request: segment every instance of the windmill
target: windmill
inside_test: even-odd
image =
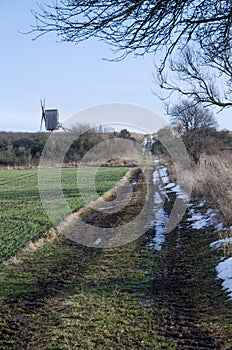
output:
[[[65,131],[66,131],[65,129],[59,121],[59,113],[58,109],[45,109],[45,100],[40,100],[42,112],[40,129],[41,131],[43,122],[44,122],[46,131],[47,130],[50,131],[59,130],[57,129],[61,128]]]

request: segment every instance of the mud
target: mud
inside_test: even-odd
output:
[[[155,275],[153,280],[152,297],[152,304],[155,310],[163,310],[159,312],[156,311],[157,322],[160,335],[164,336],[168,340],[173,339],[178,345],[178,350],[191,349],[203,349],[207,350],[212,349],[232,349],[232,342],[231,331],[223,327],[225,320],[230,324],[232,320],[232,303],[228,301],[226,294],[221,289],[221,283],[216,278],[216,274],[215,267],[219,259],[218,255],[210,249],[210,243],[215,240],[216,236],[215,230],[212,225],[202,229],[192,229],[190,217],[195,208],[200,210],[197,199],[190,201],[189,206],[184,217],[178,226],[171,233],[166,233],[164,243],[159,253],[158,262],[158,271]],[[175,193],[168,193],[164,205],[164,211],[169,215],[176,197]],[[155,228],[151,228],[147,237],[149,250],[151,248],[151,242],[156,233]],[[157,257],[157,251],[153,253]]]

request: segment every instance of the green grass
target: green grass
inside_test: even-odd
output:
[[[44,246],[39,249],[32,255],[26,255],[22,264],[4,266],[0,274],[0,304],[1,308],[0,327],[0,349],[69,349],[152,349],[162,349],[164,344],[169,349],[178,349],[174,341],[166,339],[158,333],[156,313],[161,312],[151,306],[149,301],[144,301],[148,295],[151,295],[151,279],[157,267],[156,260],[150,258],[150,251],[145,248],[141,239],[116,249],[106,250],[84,248],[61,237],[52,244]]]
[[[58,206],[54,211],[54,220],[50,221],[42,205],[38,185],[38,169],[30,169],[28,170],[0,170],[0,220],[1,224],[0,235],[0,262],[10,257],[20,248],[26,244],[26,242],[40,236],[52,226],[52,222],[59,223],[68,212],[63,209],[63,205],[59,206],[59,200],[56,200],[56,190],[59,186],[59,171],[52,169],[46,169],[47,176],[45,185],[49,191],[49,202]],[[96,190],[89,188],[89,177],[91,173],[91,168],[85,168],[83,173],[84,183],[89,190],[91,199],[96,199],[97,196],[102,194],[113,186],[125,173],[129,169],[125,168],[99,168],[96,177]],[[77,168],[63,168],[61,175],[61,187],[66,201],[69,207],[69,211],[75,211],[85,204],[79,192],[77,181]]]

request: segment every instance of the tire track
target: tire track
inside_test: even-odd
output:
[[[232,312],[231,302],[226,301],[226,294],[221,291],[220,283],[216,278],[215,267],[218,258],[214,251],[210,250],[209,245],[215,238],[216,233],[213,226],[209,223],[207,227],[200,229],[194,229],[191,224],[191,216],[194,210],[200,210],[197,201],[191,201],[183,219],[180,223],[172,232],[166,233],[162,247],[158,255],[158,272],[155,272],[152,291],[152,303],[154,310],[154,316],[157,320],[159,334],[164,337],[167,341],[173,340],[179,350],[191,350],[195,349],[208,350],[227,350],[232,349],[232,341],[231,332],[223,320],[228,319],[232,321],[231,316]],[[176,192],[166,191],[163,209],[166,215],[170,215],[176,196]],[[149,249],[155,249],[155,243],[152,248],[152,241],[156,242],[156,229],[154,226],[149,232],[148,238],[149,242]],[[159,183],[157,187],[159,193],[161,185],[165,189],[164,184]],[[157,252],[154,252],[153,256],[157,256]],[[169,349],[165,345],[161,348]]]

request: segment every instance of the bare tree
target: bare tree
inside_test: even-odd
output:
[[[206,38],[210,35],[215,46],[223,42],[223,44],[230,42],[231,38],[232,5],[230,0],[204,0],[200,2],[196,0],[189,1],[169,0],[113,0],[109,1],[101,0],[61,0],[51,1],[47,0],[47,4],[39,5],[38,11],[31,11],[36,19],[36,24],[31,28],[37,37],[50,32],[55,32],[61,39],[65,41],[78,43],[91,37],[97,37],[109,43],[121,51],[121,58],[132,52],[143,55],[148,52],[155,52],[162,47],[166,47],[166,58],[177,47],[181,47],[191,40],[200,42],[204,42]]]
[[[218,125],[216,120],[212,112],[208,109],[196,104],[194,105],[192,101],[184,99],[174,105],[167,111],[170,116],[171,120],[171,124],[175,127],[179,127],[183,132],[187,131],[191,131],[200,130],[202,132],[209,129],[216,129]]]
[[[198,104],[194,105],[192,101],[188,100],[182,100],[173,106],[172,106],[168,112],[171,120],[171,124],[175,127],[177,131],[181,136],[185,144],[187,150],[190,155],[197,164],[200,158],[200,155],[204,147],[205,140],[207,136],[211,134],[212,130],[214,130],[218,127],[216,120],[210,110]]]
[[[192,99],[195,104],[203,104],[207,106],[213,105],[221,109],[227,108],[232,106],[232,90],[231,86],[232,76],[232,58],[230,49],[225,49],[221,52],[211,45],[206,48],[186,47],[180,56],[178,60],[171,60],[169,66],[171,74],[159,71],[158,78],[158,82],[161,88],[167,92],[167,94],[160,97],[165,100],[171,96],[174,92]]]
[[[47,33],[55,32],[62,41],[77,43],[95,36],[108,43],[119,53],[116,59],[122,59],[129,54],[142,55],[149,52],[156,53],[162,49],[163,57],[158,68],[158,81],[161,88],[172,94],[176,92],[189,97],[196,103],[202,103],[208,105],[215,105],[221,108],[232,107],[232,92],[231,88],[232,70],[231,46],[232,30],[232,4],[231,0],[139,0],[47,0],[47,3],[38,5],[38,10],[31,10],[37,22],[32,27],[31,31],[37,38]],[[174,74],[174,78],[170,79],[166,72],[167,63],[171,57],[169,70]],[[225,88],[221,91],[218,87],[218,79],[223,79]],[[176,84],[177,78],[184,83]],[[190,48],[185,49],[187,44],[191,44]]]

